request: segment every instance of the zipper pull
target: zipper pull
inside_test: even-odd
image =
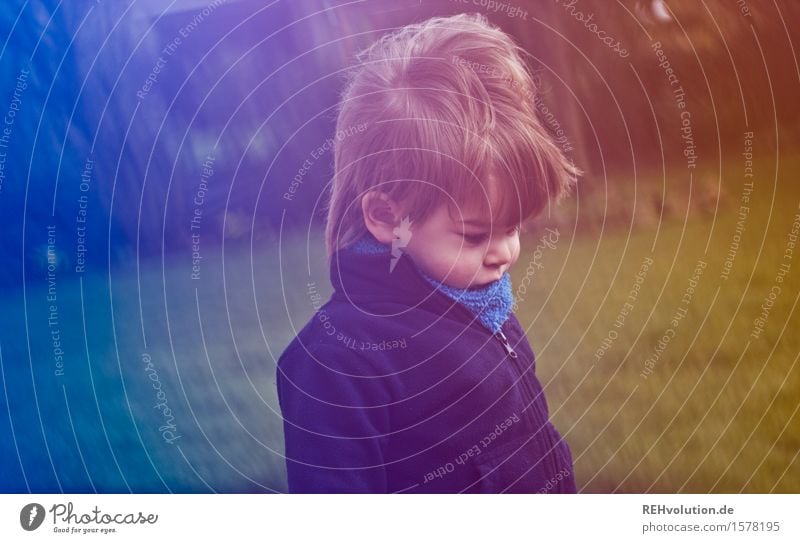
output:
[[[505,349],[508,356],[515,359],[519,356],[517,354],[511,346],[506,336],[502,331],[503,330],[498,330],[494,335],[502,344]]]

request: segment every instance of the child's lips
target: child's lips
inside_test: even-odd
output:
[[[504,268],[491,272],[490,278],[479,283],[475,283],[468,288],[470,289],[478,289],[483,288],[494,282],[500,280],[505,272]]]

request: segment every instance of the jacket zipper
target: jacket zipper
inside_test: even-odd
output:
[[[530,371],[532,368],[526,368],[518,354],[513,348],[504,332],[500,329],[494,335],[500,342],[509,358],[512,359],[511,364],[515,367],[523,388],[526,392],[527,402],[535,403],[535,396],[536,392],[530,382],[531,376],[526,376],[526,371]]]
[[[511,345],[506,335],[503,333],[502,328],[495,333],[489,332],[500,342],[504,349],[506,354],[513,359],[517,359],[518,355]],[[488,331],[485,326],[479,323],[477,325],[473,323],[476,319],[474,315],[461,303],[455,302],[455,306],[459,312],[475,326],[476,326],[484,331]],[[437,292],[442,298],[446,300],[448,304],[454,302],[444,294],[438,291]]]
[[[518,354],[511,345],[506,335],[502,330],[502,324],[501,329],[492,334],[501,344],[507,356],[512,359],[512,363],[516,368],[518,374],[522,382],[522,386],[526,393],[523,397],[527,396],[527,400],[530,404],[532,409],[536,409],[536,402],[547,401],[543,398],[535,399],[535,391],[529,380],[524,374],[526,369],[522,363]],[[546,469],[549,467],[551,473],[555,474],[559,468],[560,461],[555,458],[558,454],[555,449],[553,439],[551,438],[549,424],[549,416],[545,417],[538,413],[532,415],[536,423],[542,425],[540,431],[544,434],[542,437],[552,448],[548,454],[542,460]],[[456,302],[457,311],[460,311],[464,317],[474,321],[474,315],[465,307],[461,304]],[[477,324],[478,327],[485,331],[489,331],[483,325]],[[450,301],[442,292],[441,296]]]
[[[507,337],[501,329],[494,334],[503,346],[508,356],[513,359],[511,363],[516,367],[521,381],[521,385],[527,393],[528,401],[535,403],[535,391],[529,380],[534,376],[526,376],[524,372],[532,370],[525,367],[511,345]],[[549,425],[550,425],[549,418],[536,416],[537,423],[542,424],[540,431],[542,435],[539,439],[544,439],[549,446],[550,450],[542,459],[543,465],[551,474],[556,474],[559,469],[560,460],[557,448],[558,446],[551,437]],[[537,401],[546,401],[543,397]],[[537,409],[532,405],[532,409]]]
[[[514,359],[518,359],[518,356],[509,342],[507,337],[500,328],[494,335],[501,343],[505,350],[507,355]]]
[[[518,354],[513,348],[504,332],[500,329],[494,335],[502,345],[508,357],[512,359],[511,363],[515,368],[521,382],[521,385],[526,392],[527,400],[528,402],[535,403],[535,391],[529,381],[530,377],[525,375],[525,372],[530,368],[526,368]]]
[[[522,384],[523,389],[526,391],[527,401],[532,404],[536,402],[534,389],[524,374],[526,369],[521,362],[518,354],[511,345],[506,334],[501,330],[505,323],[501,325],[501,329],[494,333],[490,332],[481,324],[474,324],[474,315],[464,306],[457,302],[455,304],[456,310],[460,312],[464,317],[473,321],[473,325],[493,335],[499,341],[508,357],[512,359],[512,363],[516,368]],[[449,303],[453,302],[444,294],[437,291],[438,294]],[[535,416],[537,420],[542,417]],[[547,422],[548,418],[543,420]],[[542,402],[542,399],[537,400]]]

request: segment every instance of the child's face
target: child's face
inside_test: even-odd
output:
[[[442,205],[422,223],[414,222],[411,226],[411,236],[405,251],[426,274],[443,283],[456,288],[477,288],[499,279],[518,259],[520,250],[519,227],[502,227],[488,223],[488,212],[481,213],[462,211],[461,217],[457,213],[451,216],[446,205]]]

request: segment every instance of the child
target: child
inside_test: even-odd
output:
[[[388,35],[360,54],[339,106],[335,166],[326,235],[334,293],[293,340],[278,361],[277,383],[284,424],[289,491],[306,493],[471,492],[576,492],[570,448],[549,421],[548,407],[535,372],[535,360],[524,331],[511,310],[514,300],[508,271],[520,255],[520,223],[536,215],[566,191],[576,174],[535,116],[533,80],[513,40],[481,16],[464,14],[410,25]],[[350,132],[348,128],[366,124],[366,129]]]

